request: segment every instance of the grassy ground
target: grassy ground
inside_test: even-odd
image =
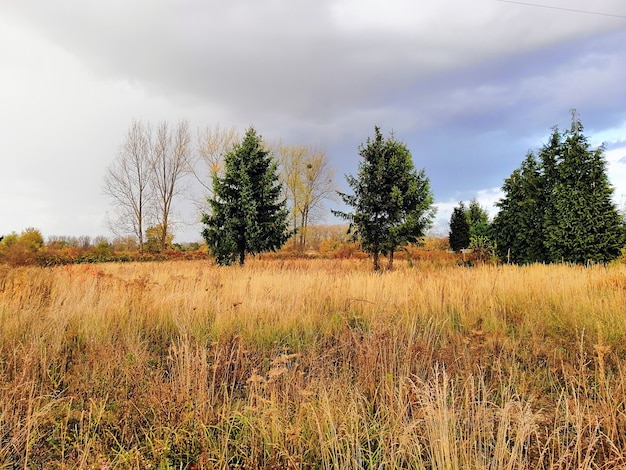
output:
[[[251,260],[246,267],[219,268],[200,262],[86,265],[53,268],[0,268],[0,468],[167,468],[508,469],[620,468],[626,465],[626,267],[592,268],[558,266],[449,268],[410,267],[399,261],[396,271],[373,275],[368,260]]]

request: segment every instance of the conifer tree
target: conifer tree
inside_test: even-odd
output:
[[[288,229],[288,221],[289,213],[285,201],[281,199],[282,188],[278,179],[277,166],[269,151],[263,149],[261,137],[251,127],[246,133],[241,143],[235,146],[224,158],[224,172],[222,177],[213,174],[213,197],[208,200],[211,208],[211,214],[203,214],[202,221],[206,226],[202,234],[218,264],[226,265],[238,260],[240,266],[244,264],[246,255],[270,251],[280,248],[292,234]]]
[[[454,208],[450,220],[449,243],[450,247],[453,251],[457,252],[468,247],[470,243],[470,228],[466,212],[467,210],[463,202],[461,200],[458,206]]]
[[[495,204],[500,210],[492,222],[491,231],[500,258],[516,264],[525,264],[546,261],[546,254],[544,243],[543,229],[545,212],[544,181],[540,171],[539,163],[533,153],[529,152],[521,166],[513,172],[511,176],[506,179],[502,188],[506,196]]]
[[[345,178],[355,194],[338,193],[345,204],[353,208],[354,212],[333,211],[334,214],[349,221],[353,239],[360,241],[362,249],[373,256],[374,271],[380,269],[379,255],[389,255],[389,268],[392,267],[394,253],[398,247],[418,242],[430,225],[434,216],[433,199],[429,181],[423,169],[418,172],[413,165],[411,154],[407,147],[392,136],[387,139],[383,138],[379,127],[375,127],[375,136],[373,140],[368,138],[366,144],[359,147],[359,154],[363,160],[359,163],[358,178],[348,174]]]
[[[619,256],[624,243],[622,234],[620,217],[612,198],[613,189],[608,181],[603,145],[596,149],[591,149],[587,137],[583,135],[583,127],[576,113],[573,111],[571,128],[565,133],[558,156],[556,172],[557,183],[552,187],[550,204],[553,209],[553,216],[545,220],[545,244],[551,261],[556,262],[563,261],[577,263],[609,261]]]
[[[466,216],[468,221],[470,232],[470,239],[475,238],[485,238],[489,236],[490,227],[489,216],[486,210],[481,207],[475,197],[470,202],[466,212]]]
[[[500,256],[507,256],[515,263],[549,262],[570,262],[575,263],[606,262],[618,257],[625,242],[622,223],[616,207],[612,200],[613,189],[609,184],[604,157],[604,146],[592,150],[583,131],[583,126],[574,110],[570,129],[562,133],[555,126],[547,144],[543,146],[538,155],[538,159],[529,154],[521,167],[504,182],[503,190],[506,196],[496,205],[501,209],[493,222],[493,230]]]

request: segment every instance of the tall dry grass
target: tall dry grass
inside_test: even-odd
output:
[[[399,265],[393,273],[373,274],[367,261],[333,260],[253,260],[245,267],[218,268],[202,262],[183,262],[9,269],[0,267],[0,468],[331,468],[516,469],[617,468],[626,465],[626,373],[622,365],[626,354],[626,268],[546,266],[429,269]]]

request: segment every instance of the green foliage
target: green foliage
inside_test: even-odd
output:
[[[354,212],[333,211],[334,214],[350,222],[349,230],[354,240],[360,241],[362,249],[373,256],[374,270],[380,270],[379,254],[389,255],[389,267],[391,267],[394,252],[401,246],[418,242],[430,225],[434,216],[433,199],[429,180],[423,170],[415,171],[410,151],[404,144],[395,140],[393,136],[384,140],[379,128],[375,126],[375,137],[359,147],[359,153],[363,160],[359,165],[358,178],[348,174],[345,178],[355,194],[338,193],[345,204],[354,208]]]
[[[506,196],[495,205],[500,209],[492,224],[492,236],[497,245],[497,252],[501,259],[517,264],[525,264],[545,261],[548,257],[544,245],[544,220],[546,216],[546,210],[544,180],[539,163],[533,153],[528,153],[520,168],[516,169],[510,177],[506,179],[502,189]]]
[[[490,224],[488,212],[479,205],[478,201],[474,198],[470,202],[468,207],[461,201],[458,206],[454,208],[450,221],[449,243],[452,250],[456,252],[469,247],[472,239],[476,239],[485,240],[490,239]]]
[[[490,227],[489,216],[486,210],[481,207],[475,198],[470,201],[466,214],[470,231],[470,238],[475,237],[479,238],[482,237],[488,237],[490,233]]]
[[[530,153],[519,169],[514,171],[503,187],[505,196],[498,204],[500,211],[494,222],[494,230],[500,256],[504,256],[516,263],[549,262],[569,262],[573,263],[608,262],[618,257],[625,242],[622,221],[612,198],[613,189],[608,181],[603,145],[597,149],[591,149],[581,123],[574,111],[570,129],[562,133],[555,127],[549,141],[539,152],[539,161]]]
[[[468,247],[470,242],[470,228],[466,214],[466,208],[463,202],[461,200],[458,206],[454,208],[450,220],[449,243],[452,250],[456,252]]]
[[[292,234],[288,229],[288,221],[289,213],[285,201],[280,199],[282,188],[278,179],[277,166],[270,153],[263,148],[261,137],[251,127],[246,133],[241,143],[237,145],[224,157],[224,176],[213,175],[213,197],[209,199],[212,214],[203,214],[202,221],[205,226],[202,235],[218,264],[227,265],[237,260],[240,265],[244,264],[246,254],[253,254],[275,250],[283,245]]]

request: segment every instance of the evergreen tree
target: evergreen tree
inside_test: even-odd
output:
[[[222,177],[213,174],[213,197],[208,200],[211,208],[211,214],[203,214],[202,221],[206,226],[202,234],[218,264],[227,265],[238,259],[240,266],[244,264],[246,254],[254,254],[274,250],[281,247],[292,234],[288,229],[288,221],[289,213],[285,201],[280,199],[282,191],[278,178],[277,165],[268,151],[263,148],[261,138],[252,127],[246,133],[241,143],[235,146],[224,158],[224,172]]]
[[[470,231],[470,240],[473,238],[489,238],[490,227],[489,216],[485,209],[480,206],[477,200],[474,197],[470,202],[466,214]]]
[[[519,168],[505,182],[503,189],[505,197],[497,204],[500,210],[493,223],[493,230],[500,256],[517,263],[548,262],[606,262],[618,257],[625,242],[620,216],[612,199],[613,190],[608,181],[603,147],[591,149],[587,139],[583,134],[583,127],[574,111],[570,130],[562,133],[555,126],[548,142],[540,151],[538,160],[530,153]]]
[[[466,212],[467,210],[463,202],[461,201],[458,206],[454,208],[450,220],[449,243],[452,250],[457,252],[468,247],[470,243],[470,228]]]
[[[528,153],[520,168],[516,169],[510,177],[506,179],[502,189],[506,196],[495,205],[501,209],[494,219],[491,226],[492,237],[495,242],[498,255],[503,259],[518,264],[541,262],[546,261],[546,252],[544,246],[543,230],[545,209],[544,186],[544,180],[540,170],[539,163],[533,153]]]
[[[363,159],[359,165],[358,178],[347,174],[346,179],[354,194],[339,193],[344,203],[354,208],[354,212],[333,211],[334,214],[349,221],[353,239],[361,242],[362,249],[373,256],[374,271],[380,269],[379,255],[389,255],[389,268],[392,267],[394,253],[398,247],[418,242],[432,222],[434,211],[432,207],[433,199],[429,180],[423,170],[418,172],[414,167],[410,151],[404,144],[395,140],[393,135],[388,139],[384,139],[379,128],[375,126],[375,137],[359,147],[359,154]]]
[[[564,134],[557,161],[556,176],[557,180],[552,189],[550,205],[553,209],[553,216],[545,220],[545,244],[551,261],[557,262],[562,261],[577,263],[609,261],[619,256],[624,243],[620,217],[612,198],[613,189],[608,180],[603,146],[595,150],[591,149],[587,137],[583,135],[583,127],[577,116],[573,111],[571,128]]]

